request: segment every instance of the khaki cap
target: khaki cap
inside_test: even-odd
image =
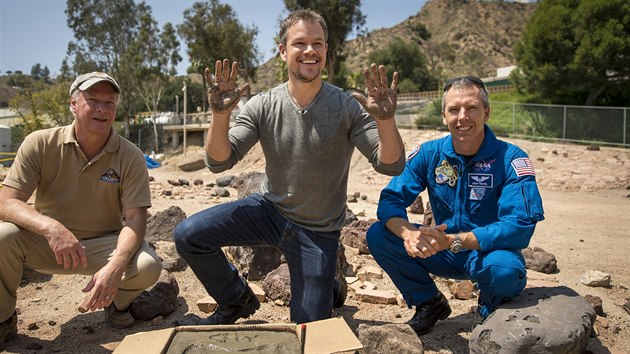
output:
[[[69,91],[70,96],[72,96],[73,92],[78,89],[84,91],[96,84],[104,81],[110,83],[115,89],[120,94],[120,88],[116,81],[112,77],[105,73],[96,71],[94,72],[88,73],[78,76],[72,84]]]

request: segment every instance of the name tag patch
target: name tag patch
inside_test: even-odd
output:
[[[484,188],[493,188],[493,175],[491,174],[471,173],[469,174],[468,175],[468,187],[475,188],[473,187]]]

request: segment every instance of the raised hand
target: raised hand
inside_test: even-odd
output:
[[[398,72],[394,72],[391,87],[389,87],[384,65],[380,65],[377,71],[377,66],[373,63],[370,67],[363,70],[364,78],[368,93],[367,97],[361,93],[353,92],[352,95],[364,108],[367,112],[375,118],[381,120],[385,120],[393,118],[397,107],[397,98],[396,91],[398,83]]]
[[[249,85],[247,83],[237,88],[236,81],[238,74],[238,64],[236,61],[232,63],[231,73],[230,69],[229,61],[226,59],[222,60],[217,60],[215,64],[215,73],[214,77],[211,76],[209,67],[205,69],[205,76],[209,86],[208,91],[208,100],[212,110],[213,114],[229,114],[237,105],[244,91]]]

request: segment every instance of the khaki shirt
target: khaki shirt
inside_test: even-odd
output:
[[[123,228],[123,213],[130,209],[151,206],[148,173],[143,153],[134,145],[111,130],[109,138],[103,150],[89,162],[81,150],[75,136],[74,123],[68,126],[40,130],[29,134],[21,145],[13,164],[2,184],[31,195],[36,190],[34,207],[39,212],[60,222],[80,239],[118,232]]]

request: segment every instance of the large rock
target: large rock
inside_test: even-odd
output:
[[[262,287],[268,298],[274,301],[276,300],[280,300],[286,304],[288,304],[291,298],[290,281],[290,274],[287,263],[282,263],[279,267],[268,274],[262,282]]]
[[[420,339],[409,325],[405,324],[389,324],[378,326],[371,326],[364,324],[360,324],[357,330],[357,336],[364,348],[358,352],[363,354],[374,353],[424,353],[423,345]]]
[[[350,247],[358,249],[359,254],[371,254],[367,245],[366,236],[367,229],[377,220],[371,219],[369,220],[359,220],[353,221],[349,224],[343,227],[341,231],[340,239],[343,244]]]
[[[426,226],[436,226],[436,224],[433,215],[432,208],[430,204],[430,202],[427,202],[425,207],[423,220],[422,224]]]
[[[549,274],[553,273],[557,271],[557,261],[554,255],[540,248],[536,247],[531,248],[527,248],[522,250],[522,254],[525,260],[527,268],[535,271],[544,273]]]
[[[251,194],[259,191],[262,184],[266,178],[266,174],[264,173],[253,171],[254,172],[242,173],[237,179],[233,179],[231,186],[237,189],[237,198],[240,199],[245,197]]]
[[[183,171],[188,172],[197,171],[206,168],[205,161],[205,150],[200,150],[184,158],[177,163],[177,167]]]
[[[156,241],[151,243],[156,253],[161,260],[163,269],[170,272],[174,272],[181,271],[185,270],[187,266],[187,262],[180,256],[176,249],[174,242],[170,241]]]
[[[419,194],[416,198],[414,202],[409,206],[409,209],[410,213],[415,214],[419,214],[421,215],[425,213],[422,196]]]
[[[158,212],[154,215],[148,218],[147,225],[146,234],[145,239],[150,242],[161,241],[173,241],[173,231],[178,224],[186,218],[185,212],[177,206],[172,206],[162,211]]]
[[[550,287],[537,287],[525,289],[520,296],[501,306],[482,323],[472,331],[469,344],[470,353],[496,354],[501,353],[546,353],[563,354],[582,353],[586,348],[596,317],[595,311],[587,301],[573,290],[564,286],[554,286]]]
[[[171,274],[163,270],[156,284],[144,291],[130,304],[130,311],[134,318],[141,320],[150,320],[159,316],[166,316],[174,312],[177,304],[177,297],[179,293],[179,289],[177,281]]]
[[[281,251],[275,247],[269,246],[246,247],[244,246],[230,246],[224,248],[226,254],[229,259],[239,271],[242,274],[247,274],[247,279],[251,281],[261,280],[270,272],[275,269],[280,265],[283,256]]]

